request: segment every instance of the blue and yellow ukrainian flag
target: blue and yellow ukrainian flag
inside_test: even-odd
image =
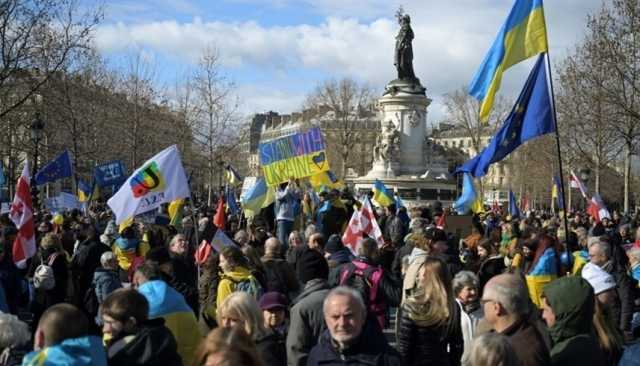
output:
[[[558,276],[558,258],[554,247],[548,247],[542,254],[536,262],[534,259],[534,267],[525,276],[526,281],[530,297],[532,301],[538,308],[542,308],[542,295],[544,286],[556,279]]]
[[[564,209],[564,201],[561,188],[560,185],[560,180],[558,176],[554,176],[553,179],[552,190],[551,194],[553,199],[555,199],[556,204],[559,211],[565,210]]]
[[[516,0],[514,6],[500,30],[491,48],[487,54],[469,87],[469,94],[475,97],[480,103],[480,119],[485,122],[490,114],[495,95],[500,87],[503,72],[512,66],[531,57],[548,50],[547,35],[542,0]]]
[[[240,201],[246,217],[250,218],[254,216],[263,208],[275,201],[275,192],[273,187],[267,186],[266,181],[264,177],[258,177],[256,182],[253,187],[240,197]]]
[[[152,280],[141,285],[138,290],[147,300],[149,304],[149,318],[153,319],[162,317],[165,321],[165,325],[172,333],[177,343],[177,351],[186,366],[192,364],[196,349],[201,339],[198,324],[193,311],[186,302],[183,296],[162,280]]]
[[[386,207],[390,205],[396,203],[393,194],[389,191],[387,189],[384,185],[380,180],[376,179],[374,183],[373,190],[374,194],[373,198],[380,206]]]
[[[226,178],[227,182],[231,185],[235,185],[239,184],[243,182],[243,180],[239,174],[231,164],[227,164],[226,167]]]
[[[92,191],[91,186],[85,181],[81,179],[77,179],[77,190],[78,200],[81,202],[87,202],[89,199],[91,195]]]
[[[336,177],[332,171],[328,170],[311,176],[309,177],[309,181],[311,185],[316,192],[320,192],[324,190],[329,190],[336,189],[340,190],[344,187],[344,183]]]

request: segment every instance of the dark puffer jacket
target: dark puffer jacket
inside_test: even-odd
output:
[[[384,336],[373,319],[370,319],[365,325],[356,343],[347,349],[341,350],[336,349],[332,341],[329,331],[325,330],[320,338],[318,343],[311,351],[308,359],[307,366],[315,366],[319,365],[328,366],[348,365],[357,366],[393,366],[401,364],[399,355],[394,349],[389,346]]]
[[[265,366],[285,366],[287,363],[286,351],[284,338],[269,330],[268,333],[256,340],[256,348]]]
[[[425,365],[456,366],[460,365],[464,345],[460,319],[460,308],[456,305],[452,306],[452,315],[446,324],[438,326],[421,326],[411,318],[410,314],[412,306],[405,303],[402,307],[397,335],[397,348],[402,358],[404,364],[414,366]]]

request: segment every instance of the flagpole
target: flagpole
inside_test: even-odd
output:
[[[545,57],[546,59],[548,72],[547,75],[548,80],[551,91],[551,97],[554,120],[555,132],[555,137],[557,150],[558,164],[559,168],[560,190],[559,194],[561,195],[562,201],[565,205],[564,209],[562,213],[564,224],[565,234],[565,238],[568,238],[569,232],[568,227],[567,210],[565,198],[564,178],[559,135],[558,122],[555,101],[555,95],[552,75],[551,72],[550,56],[548,48]]]

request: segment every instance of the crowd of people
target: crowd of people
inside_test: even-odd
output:
[[[635,343],[640,335],[640,216],[619,215],[599,221],[579,212],[571,212],[566,227],[558,215],[533,210],[516,219],[496,210],[474,216],[460,238],[446,228],[447,211],[438,206],[408,208],[389,205],[374,212],[385,244],[363,235],[355,249],[343,243],[342,235],[359,203],[346,192],[324,191],[316,203],[293,182],[279,186],[275,203],[250,220],[229,214],[223,227],[215,227],[216,205],[185,205],[181,222],[171,224],[164,206],[152,220],[134,221],[118,226],[109,210],[95,204],[88,212],[50,213],[42,210],[36,214],[37,253],[23,270],[13,263],[11,248],[17,229],[5,214],[0,221],[0,365],[271,365],[436,365],[451,366],[638,365],[640,349]],[[212,242],[220,230],[233,241],[221,247]]]

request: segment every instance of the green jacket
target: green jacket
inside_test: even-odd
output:
[[[553,365],[564,365],[599,366],[604,365],[604,357],[597,340],[593,326],[594,303],[595,298],[593,289],[586,280],[576,276],[568,276],[556,280],[544,287],[543,294],[555,314],[556,320],[555,324],[548,329],[552,340],[551,359]]]

